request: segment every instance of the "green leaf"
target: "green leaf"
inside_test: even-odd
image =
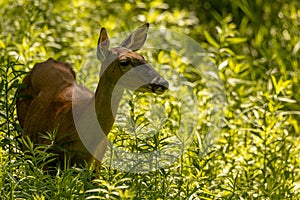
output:
[[[235,37],[233,38],[226,38],[226,41],[232,44],[238,44],[243,43],[247,41],[247,38],[239,37]]]
[[[204,35],[206,39],[210,44],[219,49],[220,47],[220,46],[216,40],[208,33],[210,32],[204,31]]]
[[[0,42],[0,48],[6,49],[4,48],[6,47],[2,40],[1,39]]]

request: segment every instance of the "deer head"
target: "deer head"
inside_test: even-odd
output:
[[[161,76],[157,73],[151,65],[147,63],[143,56],[135,52],[141,48],[144,44],[146,40],[149,24],[147,23],[134,31],[121,43],[119,47],[114,48],[110,49],[110,41],[106,29],[104,28],[101,29],[100,34],[98,41],[97,52],[97,57],[102,64],[100,75],[100,79],[105,73],[105,77],[107,77],[111,83],[117,84],[119,82],[120,85],[125,88],[142,92],[152,92],[157,94],[161,94],[168,89],[168,82]]]

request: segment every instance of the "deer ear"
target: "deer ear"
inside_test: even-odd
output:
[[[97,51],[97,58],[103,63],[106,58],[108,54],[110,42],[107,32],[105,28],[102,28],[100,32],[100,35],[98,40]]]
[[[132,50],[132,51],[136,51],[140,49],[144,44],[146,40],[147,36],[148,29],[149,27],[149,23],[147,23],[145,24],[134,31],[124,40],[123,41],[120,46],[125,47]]]

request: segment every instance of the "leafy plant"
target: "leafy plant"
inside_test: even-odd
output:
[[[299,139],[300,103],[299,54],[300,44],[299,33],[300,1],[240,0],[200,1],[157,0],[151,1],[122,1],[118,0],[102,1],[26,1],[0,1],[0,13],[3,18],[0,24],[0,173],[0,199],[251,199],[300,199],[300,180]],[[172,77],[172,69],[186,80],[181,83],[183,87],[193,87],[192,93],[198,101],[199,121],[188,148],[178,157],[163,168],[148,172],[139,173],[125,172],[115,169],[109,161],[102,166],[99,172],[94,171],[86,166],[68,166],[67,162],[54,167],[52,171],[42,170],[57,158],[54,152],[50,153],[51,145],[36,146],[29,140],[22,141],[28,146],[26,153],[21,148],[21,128],[18,123],[15,109],[16,91],[23,87],[21,80],[34,64],[50,57],[63,61],[72,63],[76,72],[93,56],[100,28],[105,26],[112,37],[118,33],[135,28],[146,21],[159,28],[167,28],[189,36],[197,42],[208,52],[209,58],[217,67],[218,75],[223,82],[226,101],[222,118],[221,128],[213,133],[219,139],[211,146],[205,149],[205,134],[213,125],[212,115],[215,107],[210,102],[216,97],[212,95],[204,75],[198,72],[182,58],[183,54],[162,50],[155,52],[144,50],[143,55],[162,71],[166,77]],[[121,115],[110,136],[110,140],[116,147],[122,147],[125,152],[148,152],[169,147],[172,138],[183,139],[177,133],[183,106],[174,93],[167,93],[160,97],[129,93],[124,94],[125,102],[120,108]],[[83,69],[77,76],[80,82],[87,82],[91,89],[97,80],[95,69],[87,70]],[[154,113],[156,103],[165,107],[164,113]],[[111,149],[111,158],[118,156],[122,159],[124,154],[118,154]],[[188,89],[182,89],[181,96],[188,96]],[[53,139],[53,133],[49,132],[48,137]],[[149,35],[148,40],[156,40]]]

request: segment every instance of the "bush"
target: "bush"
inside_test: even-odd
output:
[[[200,199],[300,199],[299,125],[300,117],[300,103],[299,58],[300,40],[299,35],[300,3],[296,1],[223,0],[216,3],[206,0],[201,2],[160,0],[148,1],[76,1],[25,1],[0,1],[0,12],[3,17],[0,27],[0,92],[0,139],[1,143],[0,158],[1,175],[0,186],[0,196],[4,199]],[[226,103],[221,125],[222,129],[214,134],[218,135],[218,139],[209,149],[203,149],[205,133],[212,125],[209,101],[215,97],[208,96],[209,91],[206,84],[204,75],[190,69],[190,65],[173,52],[162,51],[157,53],[145,52],[147,59],[154,63],[167,64],[182,75],[193,87],[193,91],[199,103],[198,108],[208,112],[201,114],[201,121],[190,146],[185,153],[169,166],[152,172],[136,174],[118,171],[108,165],[102,165],[100,172],[95,172],[87,167],[57,165],[53,174],[43,170],[44,164],[55,160],[55,155],[46,153],[49,146],[35,146],[28,141],[30,151],[24,153],[21,149],[21,128],[18,123],[15,109],[16,91],[22,87],[21,80],[33,65],[50,57],[72,64],[77,72],[84,63],[87,55],[95,48],[100,27],[106,27],[111,36],[124,31],[131,30],[147,21],[156,27],[165,28],[188,35],[200,44],[208,53],[212,62],[217,66],[218,76],[222,79],[226,98]],[[179,101],[171,94],[153,98],[152,102],[147,100],[147,96],[129,93],[130,104],[123,108],[129,110],[130,119],[141,127],[131,127],[129,122],[123,127],[117,126],[113,128],[110,140],[133,151],[150,150],[154,148],[163,148],[169,138],[175,135],[176,126],[171,126],[179,117]],[[156,102],[169,106],[169,110],[164,115],[167,124],[150,139],[146,140],[129,137],[126,131],[130,128],[138,134],[139,128],[151,123],[152,118],[146,115],[148,105]],[[79,73],[79,81],[84,82],[84,75]],[[93,84],[98,81],[90,78],[89,83]]]

